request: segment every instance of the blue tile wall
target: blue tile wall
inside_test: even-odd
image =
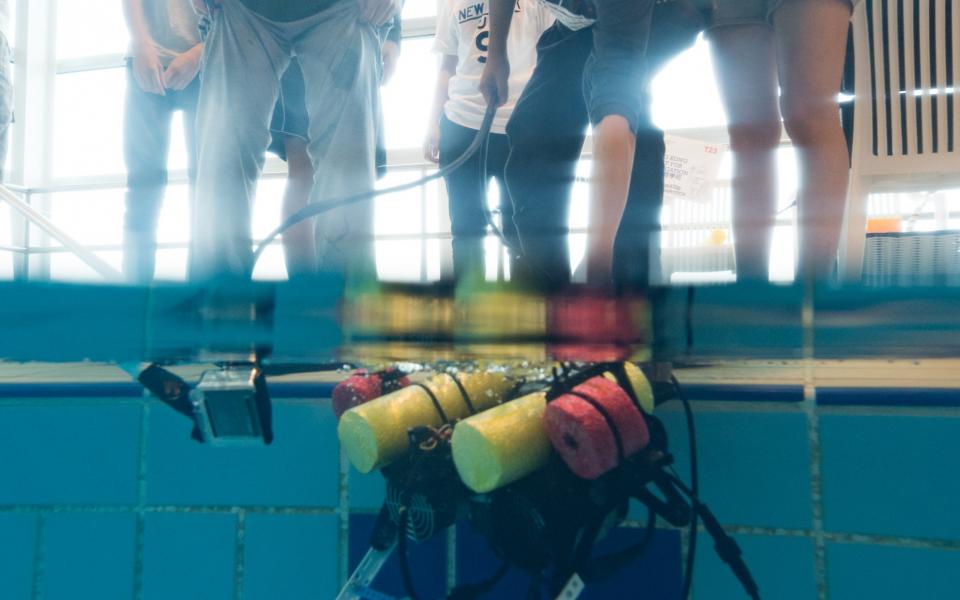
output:
[[[829,596],[831,600],[858,600],[862,599],[883,600],[919,599],[926,600],[955,600],[958,596],[958,586],[960,582],[960,552],[850,544],[831,544],[827,546]]]
[[[32,514],[0,514],[0,589],[5,600],[28,600],[32,598],[34,560],[36,548],[37,516]]]
[[[233,600],[235,596],[236,528],[237,516],[230,514],[154,513],[145,515],[142,600]]]
[[[86,404],[79,402],[75,405],[56,406],[24,405],[0,407],[0,483],[0,505],[92,504],[103,505],[132,504],[136,502],[139,455],[141,409],[138,404]]]
[[[349,475],[349,503],[351,510],[372,511],[378,511],[385,499],[386,487],[385,478],[378,472],[367,474],[358,473],[351,465]]]
[[[335,506],[337,502],[338,458],[339,449],[333,413],[326,403],[302,405],[275,403],[273,409],[275,441],[268,447],[213,447],[202,445],[190,439],[190,422],[165,406],[155,405],[151,410],[148,463],[148,502],[152,504],[311,506]]]
[[[817,596],[814,572],[814,544],[812,539],[787,537],[738,535],[734,537],[743,551],[743,556],[759,588],[761,597],[779,600],[808,600]],[[702,600],[747,598],[743,588],[728,566],[717,557],[710,537],[704,534],[698,541],[694,586],[695,598]]]
[[[248,515],[245,527],[243,568],[244,574],[243,600],[281,600],[332,599],[337,593],[337,518],[332,515]]]
[[[0,600],[127,600],[235,600],[333,598],[338,584],[338,445],[329,402],[291,399],[298,387],[278,391],[274,412],[277,441],[268,448],[211,448],[189,440],[190,422],[156,401],[149,405],[142,545],[138,571],[136,532],[143,405],[122,386],[100,399],[79,388],[68,398],[53,397],[53,387],[24,403],[1,388],[0,423]],[[954,517],[960,501],[960,464],[960,416],[883,416],[833,407],[819,416],[828,600],[870,598],[955,598],[960,568],[960,520]],[[814,538],[776,535],[778,527],[805,532],[813,528],[807,416],[781,404],[745,404],[742,412],[700,402],[696,415],[702,496],[723,523],[768,528],[753,535],[736,535],[765,598],[788,599],[817,598]],[[644,559],[608,583],[589,587],[583,598],[637,597],[677,599],[683,570],[679,531],[661,531]],[[382,504],[384,484],[381,475],[350,472],[350,560],[354,563],[365,553],[375,512]],[[741,599],[743,591],[703,535],[697,558],[694,600]],[[457,571],[460,584],[484,579],[500,565],[483,540],[467,526],[458,528]],[[446,571],[445,542],[441,535],[411,552],[418,587],[424,597],[442,597]],[[684,414],[676,405],[657,410],[667,428],[680,475],[687,479],[689,462]],[[526,591],[528,577],[513,571],[491,597],[513,598]],[[404,595],[397,565],[392,561],[384,570],[377,588],[395,596]],[[641,530],[622,528],[605,541],[612,550],[636,540]],[[944,550],[917,549],[917,538],[934,538]],[[857,544],[839,543],[847,533],[886,536],[882,541],[856,536]],[[728,402],[761,398],[728,393]],[[642,521],[646,512],[634,506],[630,517]],[[245,532],[238,545],[237,526],[242,520]],[[232,510],[203,510],[204,506],[237,507]]]
[[[722,523],[793,528],[810,528],[812,523],[812,512],[808,440],[806,418],[802,413],[770,412],[716,412],[700,409],[695,412],[701,500],[708,504]],[[689,457],[685,418],[679,410],[658,412],[667,429],[671,448],[677,459],[676,467],[683,480],[689,480]]]
[[[135,516],[131,514],[105,513],[54,513],[46,517],[42,594],[43,600],[128,600],[132,596],[134,588],[135,534]]]
[[[821,417],[821,439],[824,516],[827,529],[835,531],[923,537],[960,539],[960,520],[957,516],[957,508],[960,504],[960,480],[956,475],[960,470],[960,418],[945,417],[877,416],[854,416],[826,415]]]

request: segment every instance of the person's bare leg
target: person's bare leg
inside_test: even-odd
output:
[[[286,136],[284,142],[287,157],[288,177],[283,199],[283,219],[287,218],[303,208],[308,204],[313,185],[314,175],[313,166],[307,151],[307,141],[294,136]],[[282,242],[288,276],[293,277],[314,273],[317,269],[317,256],[313,228],[313,221],[309,219],[283,232]]]
[[[618,115],[610,115],[603,118],[594,129],[594,141],[591,179],[587,257],[587,279],[589,284],[606,287],[611,283],[615,239],[627,198],[635,151],[636,137],[625,118]]]
[[[767,25],[758,24],[717,27],[709,35],[712,57],[723,104],[726,112],[733,159],[732,193],[733,207],[733,228],[737,276],[738,280],[766,280],[768,276],[771,242],[777,202],[776,152],[781,132],[780,117],[777,102],[777,77],[773,33]]]
[[[835,262],[843,220],[849,174],[848,153],[841,125],[837,98],[840,88],[847,36],[850,7],[846,0],[806,0],[802,2],[786,2],[774,15],[781,89],[781,108],[786,129],[797,151],[799,162],[798,214],[799,218],[799,274],[821,279],[829,278]]]

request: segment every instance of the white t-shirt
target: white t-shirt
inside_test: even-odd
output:
[[[558,21],[571,30],[576,31],[592,26],[596,22],[597,11],[595,6],[593,0],[540,0],[544,5],[548,7],[555,16]]]
[[[487,107],[478,86],[486,59],[489,43],[489,0],[440,0],[435,48],[437,52],[458,57],[456,72],[449,81],[448,98],[444,108],[447,118],[460,126],[479,130]],[[554,21],[550,11],[535,0],[516,0],[513,18],[507,42],[507,54],[511,69],[509,81],[509,100],[498,109],[491,128],[492,133],[505,133],[505,128],[514,107],[536,64],[536,45],[540,36]]]

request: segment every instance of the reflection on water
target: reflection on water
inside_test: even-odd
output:
[[[320,277],[291,283],[236,283],[201,287],[172,285],[145,288],[43,284],[1,284],[0,358],[8,360],[100,361],[149,360],[188,362],[200,360],[245,360],[253,354],[276,364],[468,361],[521,362],[633,360],[693,364],[740,360],[952,358],[959,353],[960,287],[815,287],[741,283],[719,286],[649,288],[644,292],[614,295],[574,286],[555,294],[540,294],[507,285],[346,285],[337,277]],[[70,299],[69,311],[63,311],[65,297]]]

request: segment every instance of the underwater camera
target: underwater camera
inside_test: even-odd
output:
[[[195,421],[204,442],[215,446],[232,445],[269,444],[272,439],[269,423],[270,419],[270,401],[266,391],[265,379],[257,366],[241,365],[206,371],[190,395]]]
[[[226,365],[204,372],[193,391],[185,381],[174,373],[155,364],[151,364],[138,375],[138,381],[157,398],[193,422],[192,439],[214,446],[266,445],[273,441],[271,403],[267,392],[265,376],[258,365],[246,363]]]

